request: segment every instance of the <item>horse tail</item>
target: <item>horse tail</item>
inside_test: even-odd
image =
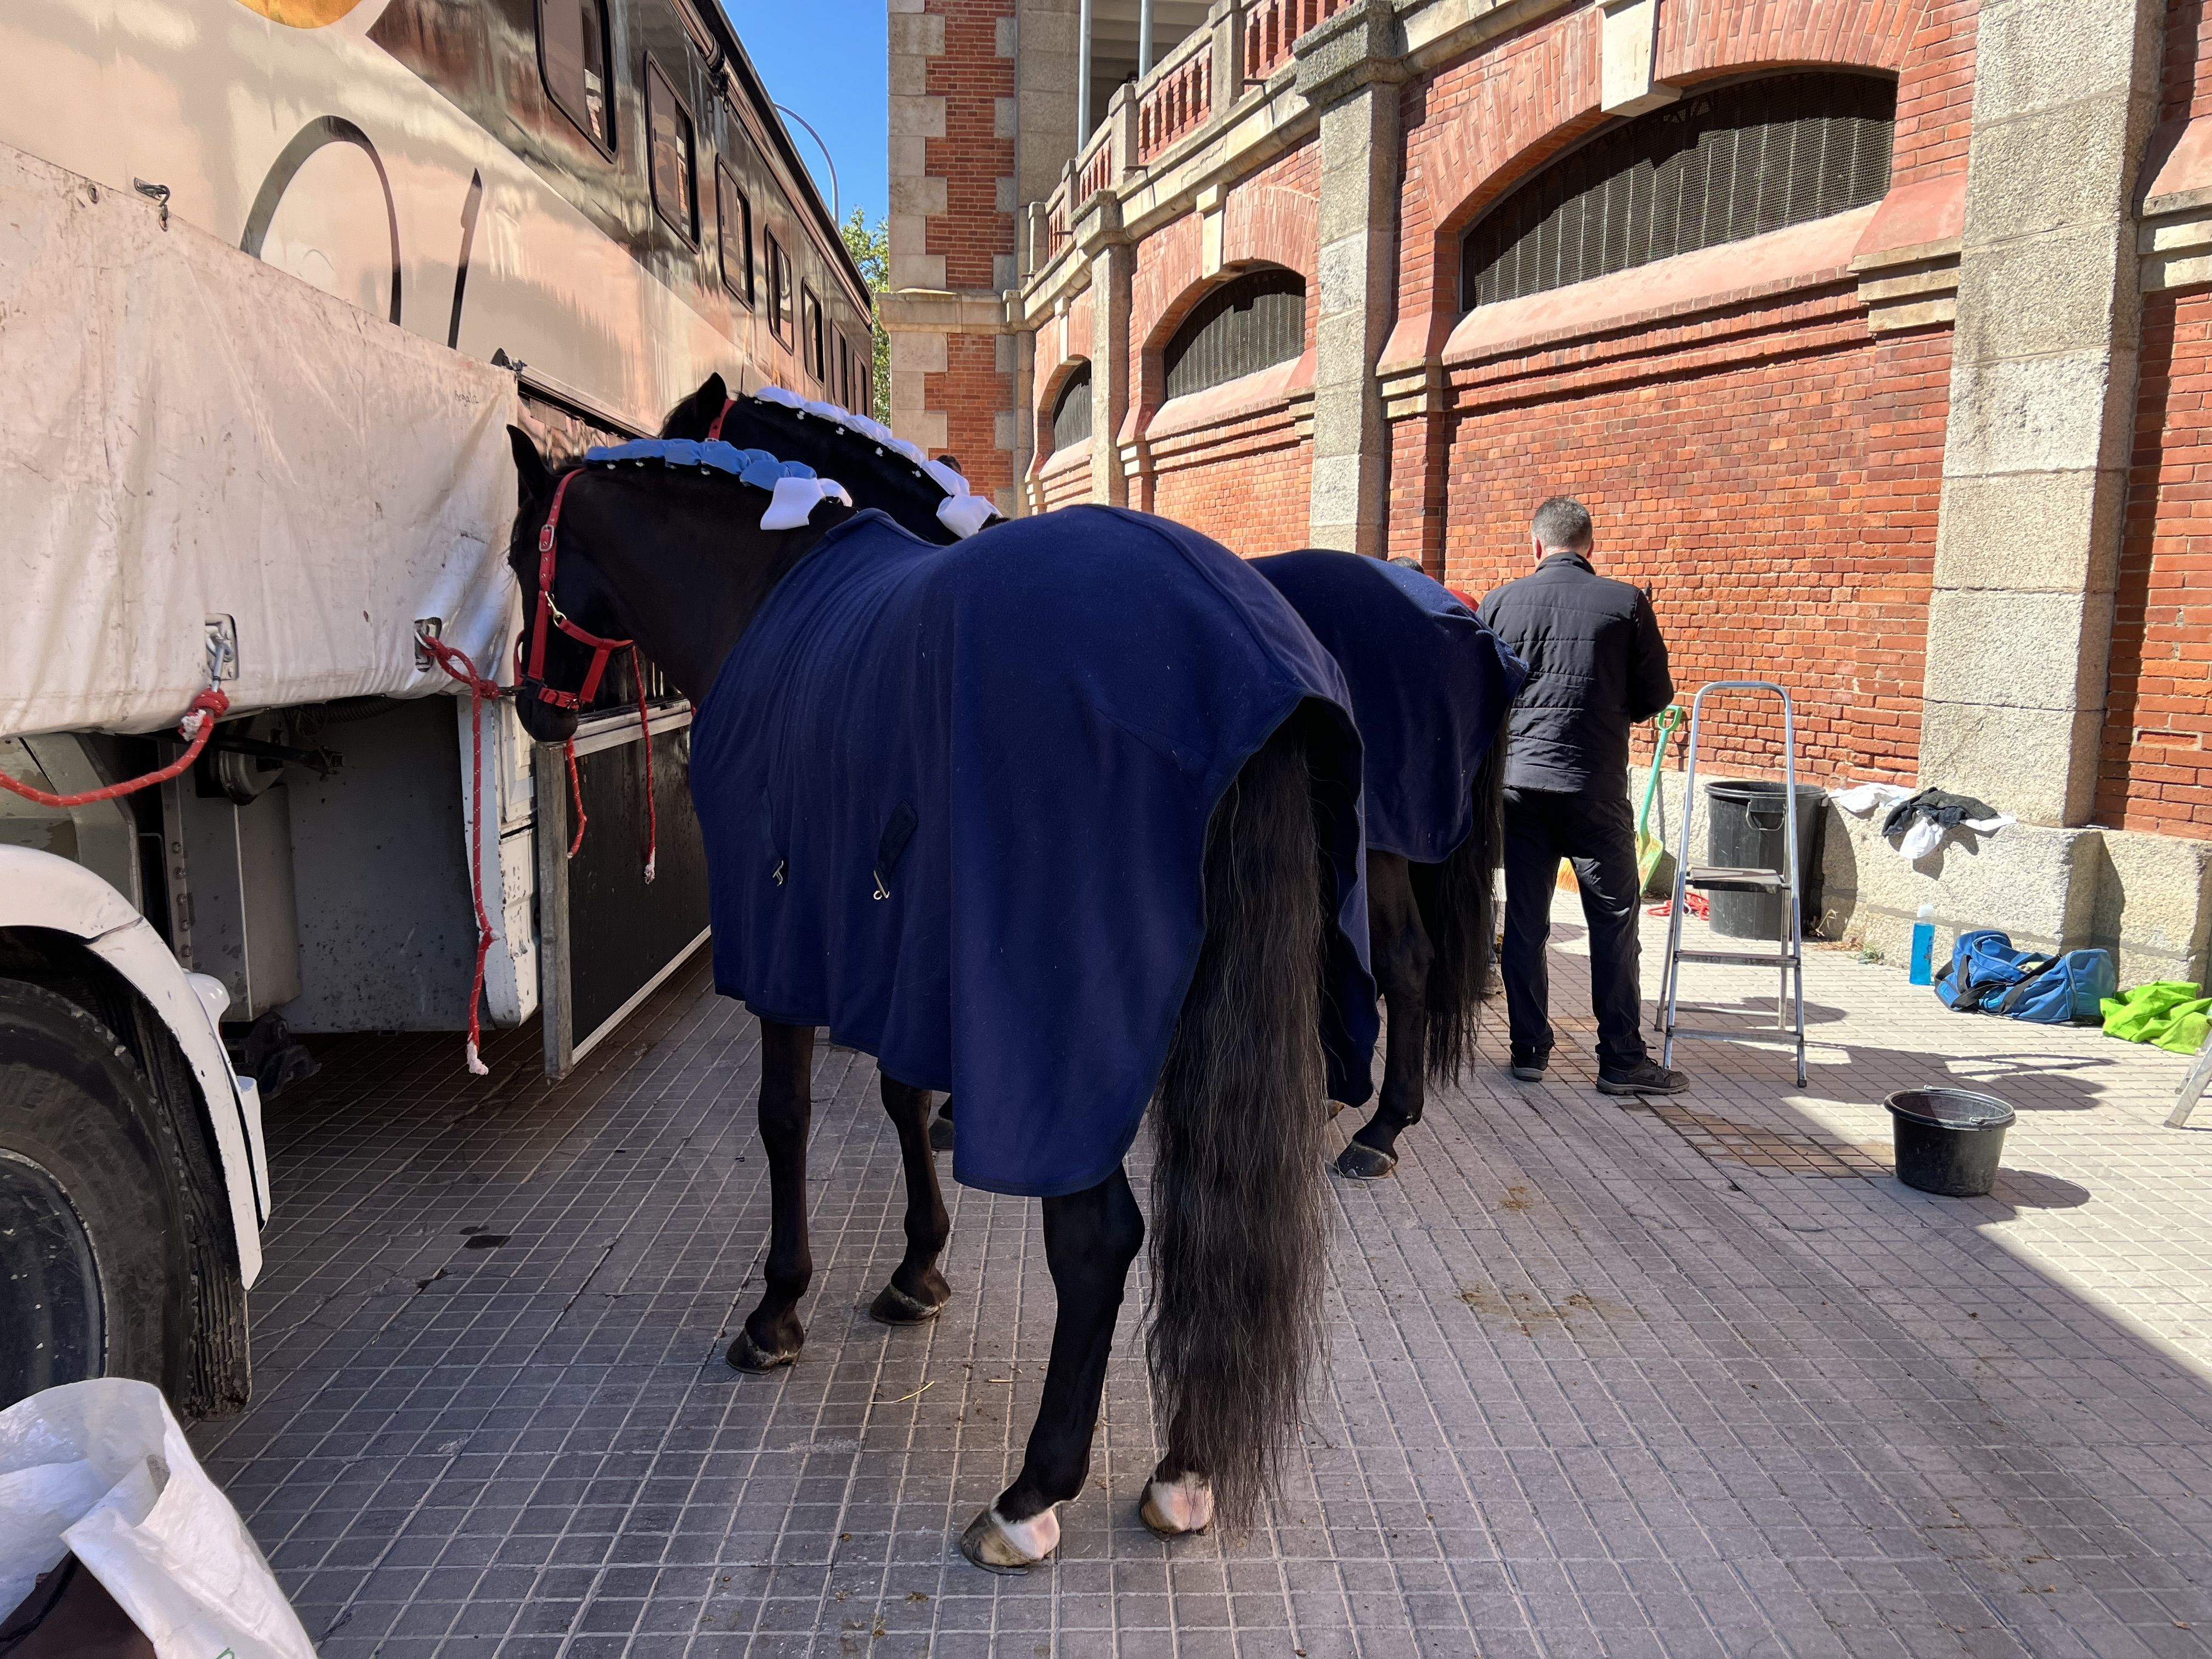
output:
[[[1319,1038],[1325,916],[1321,846],[1302,719],[1294,714],[1245,764],[1212,815],[1203,859],[1206,932],[1158,1086],[1151,1243],[1154,1302],[1147,1356],[1168,1436],[1164,1474],[1200,1474],[1211,1480],[1217,1516],[1232,1534],[1249,1530],[1262,1497],[1276,1489],[1284,1446],[1301,1419],[1309,1370],[1322,1346],[1320,1308],[1328,1232],[1323,1173],[1326,1082]]]
[[[1431,1080],[1455,1084],[1474,1052],[1481,993],[1492,971],[1496,942],[1495,875],[1503,851],[1503,793],[1506,752],[1506,720],[1503,718],[1479,768],[1472,788],[1473,824],[1468,835],[1440,865],[1413,865],[1415,897],[1433,949],[1424,1000],[1427,1019],[1426,1068]]]

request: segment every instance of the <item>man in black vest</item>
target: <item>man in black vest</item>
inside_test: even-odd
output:
[[[1540,506],[1530,526],[1535,571],[1498,587],[1482,601],[1480,616],[1530,667],[1512,714],[1504,795],[1506,916],[1502,967],[1509,1007],[1511,1075],[1527,1082],[1542,1079],[1554,1041],[1549,1019],[1546,945],[1560,859],[1572,860],[1589,933],[1592,999],[1598,1025],[1599,1090],[1611,1095],[1674,1094],[1686,1088],[1686,1079],[1650,1058],[1640,1029],[1638,917],[1639,884],[1626,780],[1630,726],[1656,715],[1674,699],[1666,649],[1648,595],[1632,585],[1595,574],[1592,518],[1577,501],[1555,496]]]

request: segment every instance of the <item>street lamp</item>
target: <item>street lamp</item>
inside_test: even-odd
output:
[[[815,140],[823,155],[830,174],[833,196],[833,217],[842,228],[842,210],[837,178],[833,158],[829,148],[817,130],[794,110],[779,102],[773,106],[782,114],[799,123]]]

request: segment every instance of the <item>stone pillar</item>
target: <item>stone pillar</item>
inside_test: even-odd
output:
[[[2087,821],[2094,799],[2136,380],[2139,280],[2131,201],[2157,102],[2165,0],[2106,0],[2083,6],[2036,0],[1984,0],[1979,19],[1949,414],[1927,646],[1921,781],[1980,796],[2033,823],[2073,826]]]
[[[1320,109],[1319,271],[1310,535],[1311,544],[1381,556],[1385,551],[1389,441],[1375,369],[1394,321],[1401,139],[1399,86],[1407,78],[1402,38],[1390,0],[1358,0],[1356,4],[1304,34],[1296,44],[1298,92]]]
[[[1053,193],[1063,167],[1077,154],[1077,0],[1018,0],[1016,62],[1018,113],[1015,185],[1019,203],[1039,204]]]
[[[1079,224],[1075,237],[1090,266],[1092,328],[1089,351],[1092,406],[1091,500],[1100,504],[1125,505],[1127,500],[1127,480],[1119,449],[1120,431],[1129,405],[1130,378],[1129,335],[1135,250],[1121,233],[1118,198],[1110,191],[1097,195]]]

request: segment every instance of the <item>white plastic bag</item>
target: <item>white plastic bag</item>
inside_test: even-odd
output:
[[[21,1603],[39,1578],[73,1553],[151,1641],[162,1659],[314,1659],[313,1646],[234,1509],[202,1471],[159,1389],[143,1382],[104,1377],[46,1389],[0,1413],[0,1614]]]

